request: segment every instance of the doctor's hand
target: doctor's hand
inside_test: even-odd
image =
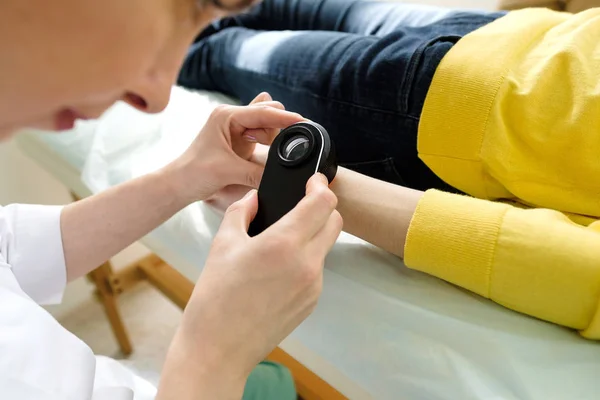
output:
[[[252,187],[241,185],[229,185],[216,193],[204,202],[222,215],[224,214],[228,207],[245,196],[249,191],[253,189]],[[251,156],[250,161],[264,168],[268,157],[269,146],[260,144],[256,144],[253,155]]]
[[[306,196],[295,208],[276,223],[255,237],[248,237],[247,230],[257,211],[258,201],[254,190],[227,210],[219,231],[214,240],[207,262],[184,313],[183,320],[169,353],[159,392],[166,398],[187,398],[188,393],[170,392],[165,388],[171,380],[184,381],[186,373],[195,380],[196,398],[240,398],[248,374],[261,361],[311,313],[321,293],[324,259],[342,230],[342,218],[336,210],[337,199],[327,186],[327,179],[321,175],[316,175],[308,181]],[[178,369],[177,376],[169,376],[168,368]]]
[[[169,166],[178,192],[189,202],[201,200],[209,200],[223,189],[238,186],[257,188],[260,182],[265,165],[255,162],[254,157],[256,144],[270,145],[281,129],[303,120],[302,116],[286,111],[281,103],[273,101],[267,93],[261,93],[249,106],[229,106],[223,105],[216,108],[197,137],[185,153]]]

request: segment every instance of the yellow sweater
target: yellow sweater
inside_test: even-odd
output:
[[[574,15],[539,9],[531,9],[511,13],[463,38],[444,58],[436,73],[425,104],[419,131],[418,148],[421,159],[445,181],[476,198],[429,191],[423,197],[412,220],[405,250],[405,262],[412,268],[426,272],[468,289],[512,309],[579,330],[586,337],[600,340],[600,100],[600,8]]]

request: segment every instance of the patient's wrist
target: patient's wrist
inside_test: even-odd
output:
[[[424,193],[422,192],[374,179],[340,167],[336,176],[330,187],[339,199],[337,208],[344,220],[344,230],[400,257],[404,256],[404,246],[410,224],[418,203]]]

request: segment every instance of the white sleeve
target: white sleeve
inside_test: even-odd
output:
[[[14,205],[0,209],[0,399],[31,400],[144,400],[154,398],[153,386],[148,383],[149,388],[134,397],[134,389],[138,391],[140,379],[123,367],[105,362],[97,368],[96,359],[90,348],[74,335],[66,330],[45,310],[35,302],[59,301],[67,280],[60,228],[61,207]]]
[[[75,336],[66,330],[47,312],[22,291],[10,267],[0,258],[0,399],[31,400],[89,400],[92,396],[95,371],[95,358],[90,348]]]
[[[0,255],[12,269],[15,276],[22,290],[35,301],[40,304],[51,304],[60,303],[66,284],[67,277],[60,225],[60,217],[63,207],[55,206],[21,205],[11,205],[4,208],[0,207]]]

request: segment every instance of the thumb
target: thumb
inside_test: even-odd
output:
[[[232,233],[239,234],[242,230],[244,234],[248,231],[250,224],[255,217],[258,209],[258,205],[257,190],[250,190],[244,197],[231,205],[227,210],[221,225],[221,229],[231,231]]]

